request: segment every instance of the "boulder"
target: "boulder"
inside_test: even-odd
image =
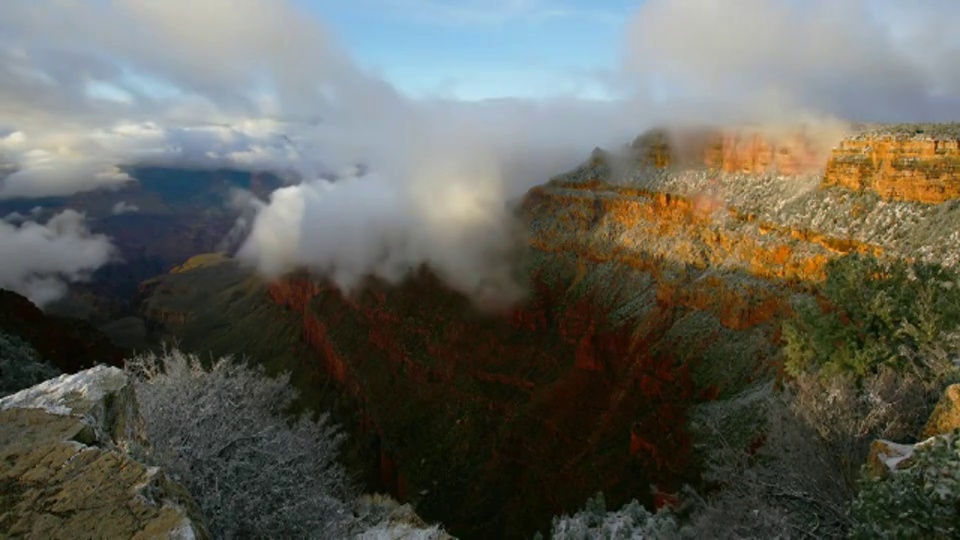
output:
[[[956,429],[960,428],[960,384],[954,384],[947,387],[920,435],[920,439],[925,439],[933,436],[951,432]]]
[[[208,538],[209,534],[194,502],[186,491],[158,469],[140,462],[134,457],[146,444],[142,419],[139,414],[132,383],[123,371],[112,367],[99,366],[73,375],[64,375],[0,400],[0,529],[13,537],[45,539],[68,538]]]
[[[872,478],[885,478],[891,473],[909,467],[912,462],[912,457],[916,446],[909,444],[900,444],[881,439],[872,442],[865,466],[865,473]]]

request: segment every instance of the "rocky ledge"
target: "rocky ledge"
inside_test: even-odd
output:
[[[64,375],[0,400],[0,530],[13,537],[45,539],[70,538],[169,538],[182,539],[209,538],[208,532],[194,502],[184,489],[155,467],[150,467],[134,458],[147,442],[132,383],[123,371],[114,367],[98,366],[73,375]]]

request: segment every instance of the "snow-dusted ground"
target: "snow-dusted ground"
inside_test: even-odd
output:
[[[847,239],[879,246],[889,255],[955,266],[960,265],[960,201],[950,201],[940,204],[883,200],[872,192],[859,193],[838,187],[819,188],[823,175],[786,176],[727,173],[698,169],[668,169],[613,167],[614,172],[586,165],[556,179],[564,182],[577,183],[600,178],[611,184],[686,196],[707,195],[744,214],[754,215],[760,221],[797,229],[805,229],[838,239]],[[728,221],[722,225],[730,228],[756,226],[751,224]]]

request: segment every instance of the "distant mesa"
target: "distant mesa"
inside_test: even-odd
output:
[[[642,134],[629,146],[633,159],[642,167],[702,167],[727,173],[766,174],[793,176],[823,173],[823,187],[840,186],[851,190],[873,192],[885,199],[935,204],[960,197],[960,124],[901,124],[897,125],[851,127],[844,134],[835,128],[806,128],[769,130],[749,127],[726,129],[711,128],[678,130],[656,129]]]

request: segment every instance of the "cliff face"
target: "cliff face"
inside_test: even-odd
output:
[[[0,400],[0,530],[16,538],[59,539],[86,537],[107,538],[160,538],[183,539],[209,538],[203,520],[190,496],[161,472],[134,459],[127,450],[147,443],[131,383],[120,369],[100,366],[74,375],[65,375]]]
[[[774,133],[768,130],[741,128],[737,129],[692,129],[671,131],[653,130],[637,138],[632,145],[638,159],[645,165],[661,168],[673,165],[686,167],[701,166],[728,173],[797,175],[814,173],[822,169],[831,145],[836,141],[825,142],[822,134],[797,130]]]
[[[418,511],[430,519],[442,517],[453,533],[470,537],[512,537],[544,528],[552,514],[575,505],[584,495],[601,488],[615,497],[646,493],[651,482],[675,489],[688,470],[692,442],[683,431],[683,412],[701,390],[706,395],[716,390],[697,387],[675,357],[651,354],[648,349],[662,338],[677,316],[670,307],[658,308],[651,288],[646,331],[631,324],[611,325],[589,297],[576,302],[558,298],[550,285],[537,280],[538,293],[526,306],[497,316],[476,312],[466,299],[450,291],[426,272],[397,289],[374,283],[358,297],[348,299],[328,285],[303,278],[270,286],[270,296],[301,316],[303,340],[313,348],[325,375],[357,402],[365,431],[376,437],[382,484],[400,498],[418,500]],[[565,489],[551,489],[560,481]]]
[[[936,204],[960,197],[960,130],[941,129],[919,133],[907,132],[894,127],[858,133],[852,129],[845,135],[838,129],[799,130],[775,132],[753,129],[651,131],[637,138],[631,146],[636,160],[643,166],[662,168],[671,166],[702,167],[718,172],[757,175],[773,174],[787,176],[823,174],[823,187],[838,186],[851,190],[873,192],[888,200],[907,201]]]
[[[823,182],[827,186],[834,185],[857,191],[872,191],[886,199],[937,204],[960,196],[960,139],[912,138],[894,135],[877,135],[853,138],[843,141],[833,153],[827,165]]]
[[[731,173],[759,174],[774,173],[784,175],[793,175],[808,174],[816,171],[822,167],[823,159],[823,148],[818,148],[814,140],[801,133],[772,136],[759,133],[728,132],[712,136],[707,148],[704,162],[709,167]]]

